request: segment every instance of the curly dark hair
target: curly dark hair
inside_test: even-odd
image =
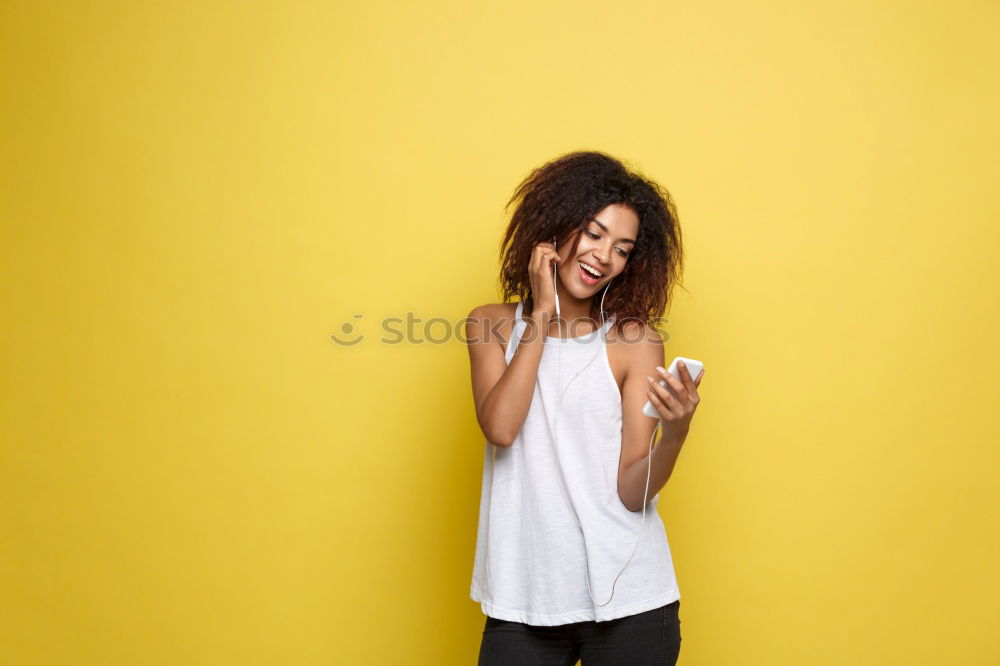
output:
[[[535,169],[519,184],[504,210],[517,204],[500,244],[501,266],[500,284],[504,303],[516,295],[524,302],[527,315],[533,308],[528,267],[533,247],[540,242],[549,242],[575,230],[584,230],[590,219],[608,205],[619,204],[630,207],[640,220],[638,234],[624,270],[607,290],[604,303],[605,313],[615,315],[618,330],[625,322],[638,320],[651,325],[665,312],[674,286],[679,283],[683,265],[681,232],[675,206],[667,189],[629,168],[616,158],[599,151],[578,151],[563,155]],[[590,317],[600,322],[600,298],[593,298]],[[580,237],[578,233],[570,253],[561,256],[574,256]]]

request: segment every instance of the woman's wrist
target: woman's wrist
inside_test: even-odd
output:
[[[687,430],[680,432],[674,432],[663,428],[663,424],[661,424],[661,431],[660,436],[658,439],[658,445],[661,444],[678,447],[682,446],[687,436]]]
[[[529,327],[533,336],[544,338],[547,334],[551,322],[555,319],[555,315],[546,311],[537,311],[528,316]]]

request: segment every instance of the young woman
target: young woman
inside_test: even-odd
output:
[[[699,401],[698,390],[704,371],[695,379],[682,367],[680,381],[665,371],[664,341],[649,322],[663,313],[682,264],[681,239],[675,208],[666,190],[602,152],[574,152],[535,169],[516,189],[506,208],[517,204],[501,244],[503,303],[483,305],[469,312],[467,331],[476,417],[486,438],[483,479],[471,596],[486,615],[478,665],[525,664],[627,664],[675,664],[680,646],[679,592],[664,526],[657,513],[658,493],[670,476]],[[641,413],[647,399],[655,405],[660,422]],[[659,422],[661,435],[654,448],[651,444]]]

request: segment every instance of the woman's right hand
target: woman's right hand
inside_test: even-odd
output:
[[[550,242],[540,242],[534,246],[529,265],[529,273],[533,306],[532,315],[549,314],[548,320],[555,319],[555,301],[553,271],[553,263],[558,267],[561,257],[557,254],[554,244]]]

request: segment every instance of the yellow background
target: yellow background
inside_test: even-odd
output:
[[[480,303],[497,302],[497,251],[506,199],[529,169],[575,148],[608,150],[664,184],[676,198],[687,245],[685,280],[669,315],[667,353],[705,360],[702,404],[661,504],[682,593],[682,665],[1000,664],[998,584],[998,244],[1000,7],[994,2],[538,2],[485,6],[463,2],[7,2],[0,4],[2,385],[0,469],[0,663],[15,665],[473,664],[485,618],[469,595],[483,452],[471,399],[467,351],[449,329]],[[443,318],[402,345],[379,342],[383,317]],[[352,348],[332,342],[347,321],[365,338]]]

